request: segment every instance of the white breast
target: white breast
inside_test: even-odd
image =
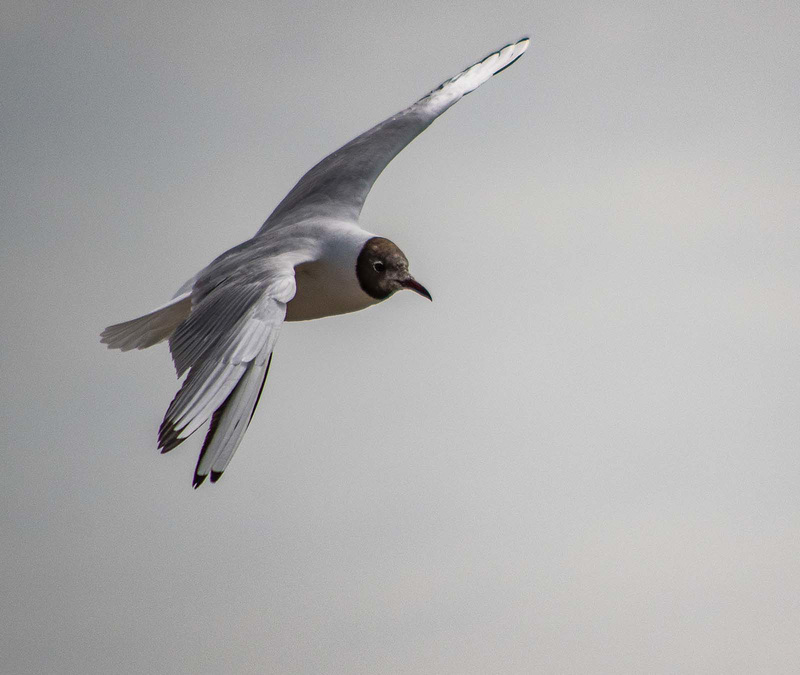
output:
[[[358,256],[365,242],[374,235],[368,233],[358,228],[350,226],[346,228],[330,228],[321,238],[324,243],[318,260],[301,264],[295,268],[297,290],[295,296],[287,305],[286,321],[301,321],[357,311],[379,302],[363,291],[356,276],[356,264]]]

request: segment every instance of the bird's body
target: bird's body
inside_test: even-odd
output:
[[[363,230],[358,223],[360,212],[372,184],[391,159],[452,104],[515,61],[527,49],[527,38],[502,48],[446,82],[408,108],[382,122],[322,160],[299,181],[252,238],[225,252],[183,285],[172,301],[142,317],[106,328],[101,339],[111,348],[125,350],[146,348],[168,338],[177,374],[189,374],[169,407],[159,430],[159,446],[164,453],[175,447],[211,418],[211,424],[195,469],[194,486],[198,487],[209,474],[214,483],[225,469],[251,420],[266,377],[282,321],[300,321],[357,311],[383,300],[398,290],[410,289],[430,299],[429,293],[409,274],[407,258],[393,242]]]
[[[286,321],[302,321],[358,311],[378,302],[364,291],[353,272],[356,267],[358,257],[364,245],[373,235],[350,223],[335,222],[331,223],[315,223],[313,229],[324,243],[313,260],[302,263],[294,269],[297,289],[294,297],[287,305]]]

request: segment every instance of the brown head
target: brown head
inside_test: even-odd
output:
[[[398,290],[407,289],[412,290],[432,301],[428,291],[411,276],[408,269],[408,260],[401,250],[390,240],[380,237],[372,237],[364,245],[358,257],[356,265],[356,273],[361,288],[369,295],[378,300],[384,300]]]

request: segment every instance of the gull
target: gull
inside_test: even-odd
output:
[[[430,300],[430,293],[410,274],[408,259],[393,242],[362,229],[358,221],[365,200],[376,178],[396,155],[448,108],[518,59],[529,46],[526,37],[495,52],[451,78],[407,108],[381,122],[323,159],[301,178],[252,238],[226,251],[188,281],[178,291],[171,301],[136,319],[110,326],[101,333],[101,343],[118,350],[145,349],[167,339],[178,378],[189,373],[167,410],[157,436],[162,454],[172,450],[211,419],[194,473],[193,488],[199,487],[209,475],[212,484],[224,473],[251,420],[266,380],[280,328],[284,321],[302,321],[361,310],[384,300],[400,289],[409,289]]]

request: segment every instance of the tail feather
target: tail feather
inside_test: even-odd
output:
[[[109,349],[119,349],[123,351],[147,348],[169,338],[181,322],[190,314],[192,305],[191,291],[186,291],[166,304],[141,317],[107,327],[101,334],[101,342],[107,345]]]

